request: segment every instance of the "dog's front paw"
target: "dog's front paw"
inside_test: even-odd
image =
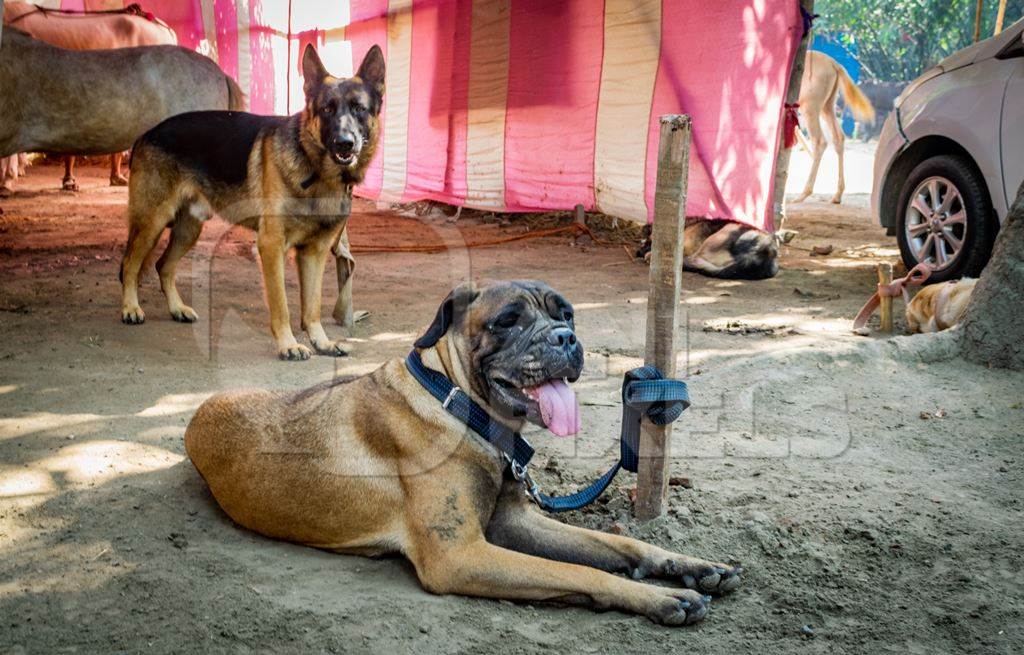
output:
[[[347,356],[350,351],[339,342],[335,341],[328,341],[319,343],[313,341],[313,346],[318,354],[327,356],[340,357]]]
[[[671,575],[680,579],[687,588],[702,592],[721,595],[733,591],[741,586],[743,569],[719,563],[678,562],[671,562],[669,566]]]
[[[145,315],[141,307],[137,306],[125,307],[122,310],[122,322],[129,325],[142,324],[145,320]]]
[[[706,596],[694,591],[686,590],[681,590],[671,595],[663,598],[649,615],[651,620],[662,625],[671,626],[691,625],[705,619],[710,609],[711,596]]]
[[[198,319],[198,314],[190,307],[186,305],[181,306],[170,310],[170,314],[175,321],[183,323],[195,323]]]
[[[292,344],[280,347],[278,353],[279,359],[291,361],[302,361],[310,359],[312,352],[308,347],[297,343]]]

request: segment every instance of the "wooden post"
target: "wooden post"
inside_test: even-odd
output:
[[[774,189],[772,201],[773,221],[773,227],[776,232],[782,229],[785,221],[785,192],[789,168],[791,149],[785,147],[784,135],[780,135],[775,166]],[[789,104],[797,103],[799,98],[806,53],[811,39],[811,31],[807,32],[801,40],[798,46],[786,93],[784,103]],[[814,0],[801,0],[801,5],[809,15],[813,15]],[[785,120],[785,112],[783,112],[783,124]]]
[[[880,331],[891,334],[894,330],[893,315],[893,298],[884,296],[880,300]],[[878,283],[886,285],[892,283],[893,277],[893,265],[889,262],[881,262],[877,266]]]
[[[583,204],[576,204],[574,212],[574,219],[573,223],[583,229],[574,233],[573,242],[575,245],[586,244],[590,242],[591,240],[588,233],[584,231],[586,227],[585,210]]]
[[[661,116],[652,240],[646,338],[645,364],[657,367],[667,378],[676,375],[676,335],[683,257],[683,245],[691,131],[690,117],[685,115]],[[635,516],[641,520],[649,520],[663,514],[667,488],[671,425],[657,426],[644,419],[640,439]]]
[[[997,15],[994,30],[994,36],[1001,33],[1005,16],[1006,4],[1006,0],[999,0]]]
[[[983,0],[977,0],[976,8],[974,32],[973,37],[973,42],[976,43],[979,41],[981,32],[981,27],[983,8]]]

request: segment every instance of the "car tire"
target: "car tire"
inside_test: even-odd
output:
[[[929,283],[943,282],[966,276],[977,277],[988,262],[997,228],[987,190],[982,177],[965,157],[954,155],[938,155],[925,160],[915,167],[904,182],[900,195],[896,219],[896,235],[902,258],[908,270],[925,260],[934,267]],[[948,199],[951,203],[948,208],[941,203]]]

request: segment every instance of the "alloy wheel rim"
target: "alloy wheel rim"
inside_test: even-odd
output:
[[[911,196],[911,201],[905,212],[905,238],[917,263],[927,263],[936,271],[948,269],[960,256],[967,233],[967,216],[962,197],[957,188],[950,180],[941,176],[932,176],[922,181],[916,188]]]

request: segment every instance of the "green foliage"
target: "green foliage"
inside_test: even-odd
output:
[[[840,41],[855,42],[866,77],[884,81],[909,81],[943,58],[973,43],[976,0],[816,0],[814,12],[821,15],[815,22],[815,31],[838,37]],[[998,0],[984,0],[981,39],[992,36],[997,14]],[[1008,0],[1003,25],[1004,29],[1024,15],[1024,0]]]

